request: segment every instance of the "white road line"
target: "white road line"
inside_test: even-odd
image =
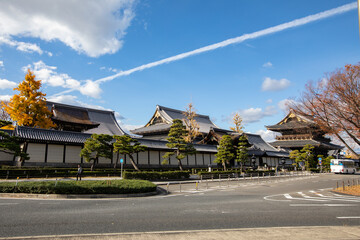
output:
[[[305,194],[301,192],[296,192],[299,194],[303,197],[306,198],[312,198],[310,197]]]
[[[343,217],[336,217],[339,219],[360,219],[360,216],[345,216]]]
[[[350,207],[359,206],[356,204],[289,204],[289,206],[296,207],[310,206],[319,207]]]
[[[0,203],[0,205],[6,205],[4,206],[9,205],[16,205],[20,203]]]
[[[286,197],[288,199],[292,199],[294,197],[292,197],[288,194],[283,194],[285,198]]]

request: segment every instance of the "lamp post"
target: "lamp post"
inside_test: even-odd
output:
[[[282,157],[281,160],[281,162],[283,170],[284,170],[285,163],[286,161],[284,157]]]
[[[255,170],[256,157],[255,157],[253,153],[253,156],[251,157],[252,167],[253,165],[253,170]]]

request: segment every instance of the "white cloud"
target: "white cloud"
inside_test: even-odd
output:
[[[278,107],[285,112],[288,112],[289,110],[289,106],[293,105],[294,104],[299,104],[299,102],[294,101],[296,100],[290,99],[284,99],[278,102]]]
[[[238,112],[242,118],[244,124],[252,123],[260,121],[262,118],[276,114],[277,112],[274,106],[268,106],[264,109],[260,108],[252,108],[241,110],[238,111]]]
[[[4,67],[4,62],[2,61],[0,61],[0,67]]]
[[[0,95],[0,101],[9,101],[12,96],[8,95]]]
[[[278,136],[282,135],[281,134],[277,132],[275,132],[268,130],[261,130],[263,129],[259,130],[255,133],[260,135],[261,135],[261,136],[266,142],[270,142],[275,141],[275,137]]]
[[[290,85],[290,81],[284,78],[279,80],[268,78],[270,77],[266,77],[262,84],[262,91],[278,91],[283,90],[289,87]]]
[[[0,79],[0,89],[15,88],[17,85],[17,83],[10,81],[6,79]]]
[[[270,62],[267,62],[262,65],[264,68],[269,68],[273,66],[274,65]]]
[[[35,75],[37,79],[42,80],[42,83],[47,84],[53,87],[60,87],[74,89],[78,89],[81,85],[80,81],[73,79],[67,74],[61,73],[56,73],[57,67],[53,66],[50,66],[46,65],[43,61],[33,62],[33,66],[29,65],[23,67],[22,69],[25,73],[28,69],[32,69],[32,70]]]
[[[271,104],[273,101],[272,99],[267,99],[266,102],[267,103]]]
[[[84,3],[83,1],[69,1],[55,0],[49,1],[35,0],[31,1],[25,0],[13,0],[11,1],[0,1],[0,14],[1,18],[0,27],[0,35],[6,36],[12,45],[23,51],[34,51],[40,53],[41,49],[37,45],[14,41],[9,37],[29,37],[38,38],[47,41],[59,40],[76,51],[92,57],[97,57],[104,54],[111,54],[116,52],[122,47],[123,43],[122,39],[134,16],[134,0],[88,0]]]
[[[100,93],[101,95],[102,91],[100,87],[99,83],[90,80],[86,80],[86,83],[79,88],[79,90],[81,94],[95,98],[100,98]]]
[[[4,44],[8,45],[12,47],[16,47],[17,50],[30,53],[36,52],[40,54],[40,56],[43,52],[40,47],[36,44],[31,43],[21,42],[14,40],[10,37],[4,34],[3,29],[2,30],[4,22],[2,20],[0,23],[0,45],[3,44]],[[0,8],[0,16],[2,16],[1,7]],[[1,5],[1,3],[5,3],[4,2],[0,2],[0,7]]]

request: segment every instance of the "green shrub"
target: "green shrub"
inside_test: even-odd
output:
[[[20,193],[43,194],[117,194],[140,193],[152,192],[156,190],[156,185],[148,181],[140,180],[113,180],[109,181],[60,181],[56,182],[54,181],[32,182],[18,182],[18,185],[14,182],[0,182],[0,193]]]
[[[188,179],[190,175],[191,174],[187,171],[177,171],[157,172],[147,172],[143,171],[141,172],[129,172],[125,171],[124,174],[124,178],[127,179],[134,179],[153,180],[169,180]]]

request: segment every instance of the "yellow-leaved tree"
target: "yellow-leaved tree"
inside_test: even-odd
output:
[[[13,88],[21,93],[13,95],[13,96],[8,103],[1,102],[5,110],[10,116],[12,120],[16,122],[17,125],[21,126],[25,126],[43,128],[48,129],[56,126],[51,119],[51,113],[48,109],[46,105],[46,101],[45,94],[40,91],[41,85],[41,80],[35,80],[35,76],[29,69],[24,81],[19,84],[17,88]]]
[[[234,131],[240,134],[244,133],[243,132],[242,120],[241,116],[237,113],[236,113],[233,118],[233,122],[235,126],[234,127],[230,127],[230,130]]]

